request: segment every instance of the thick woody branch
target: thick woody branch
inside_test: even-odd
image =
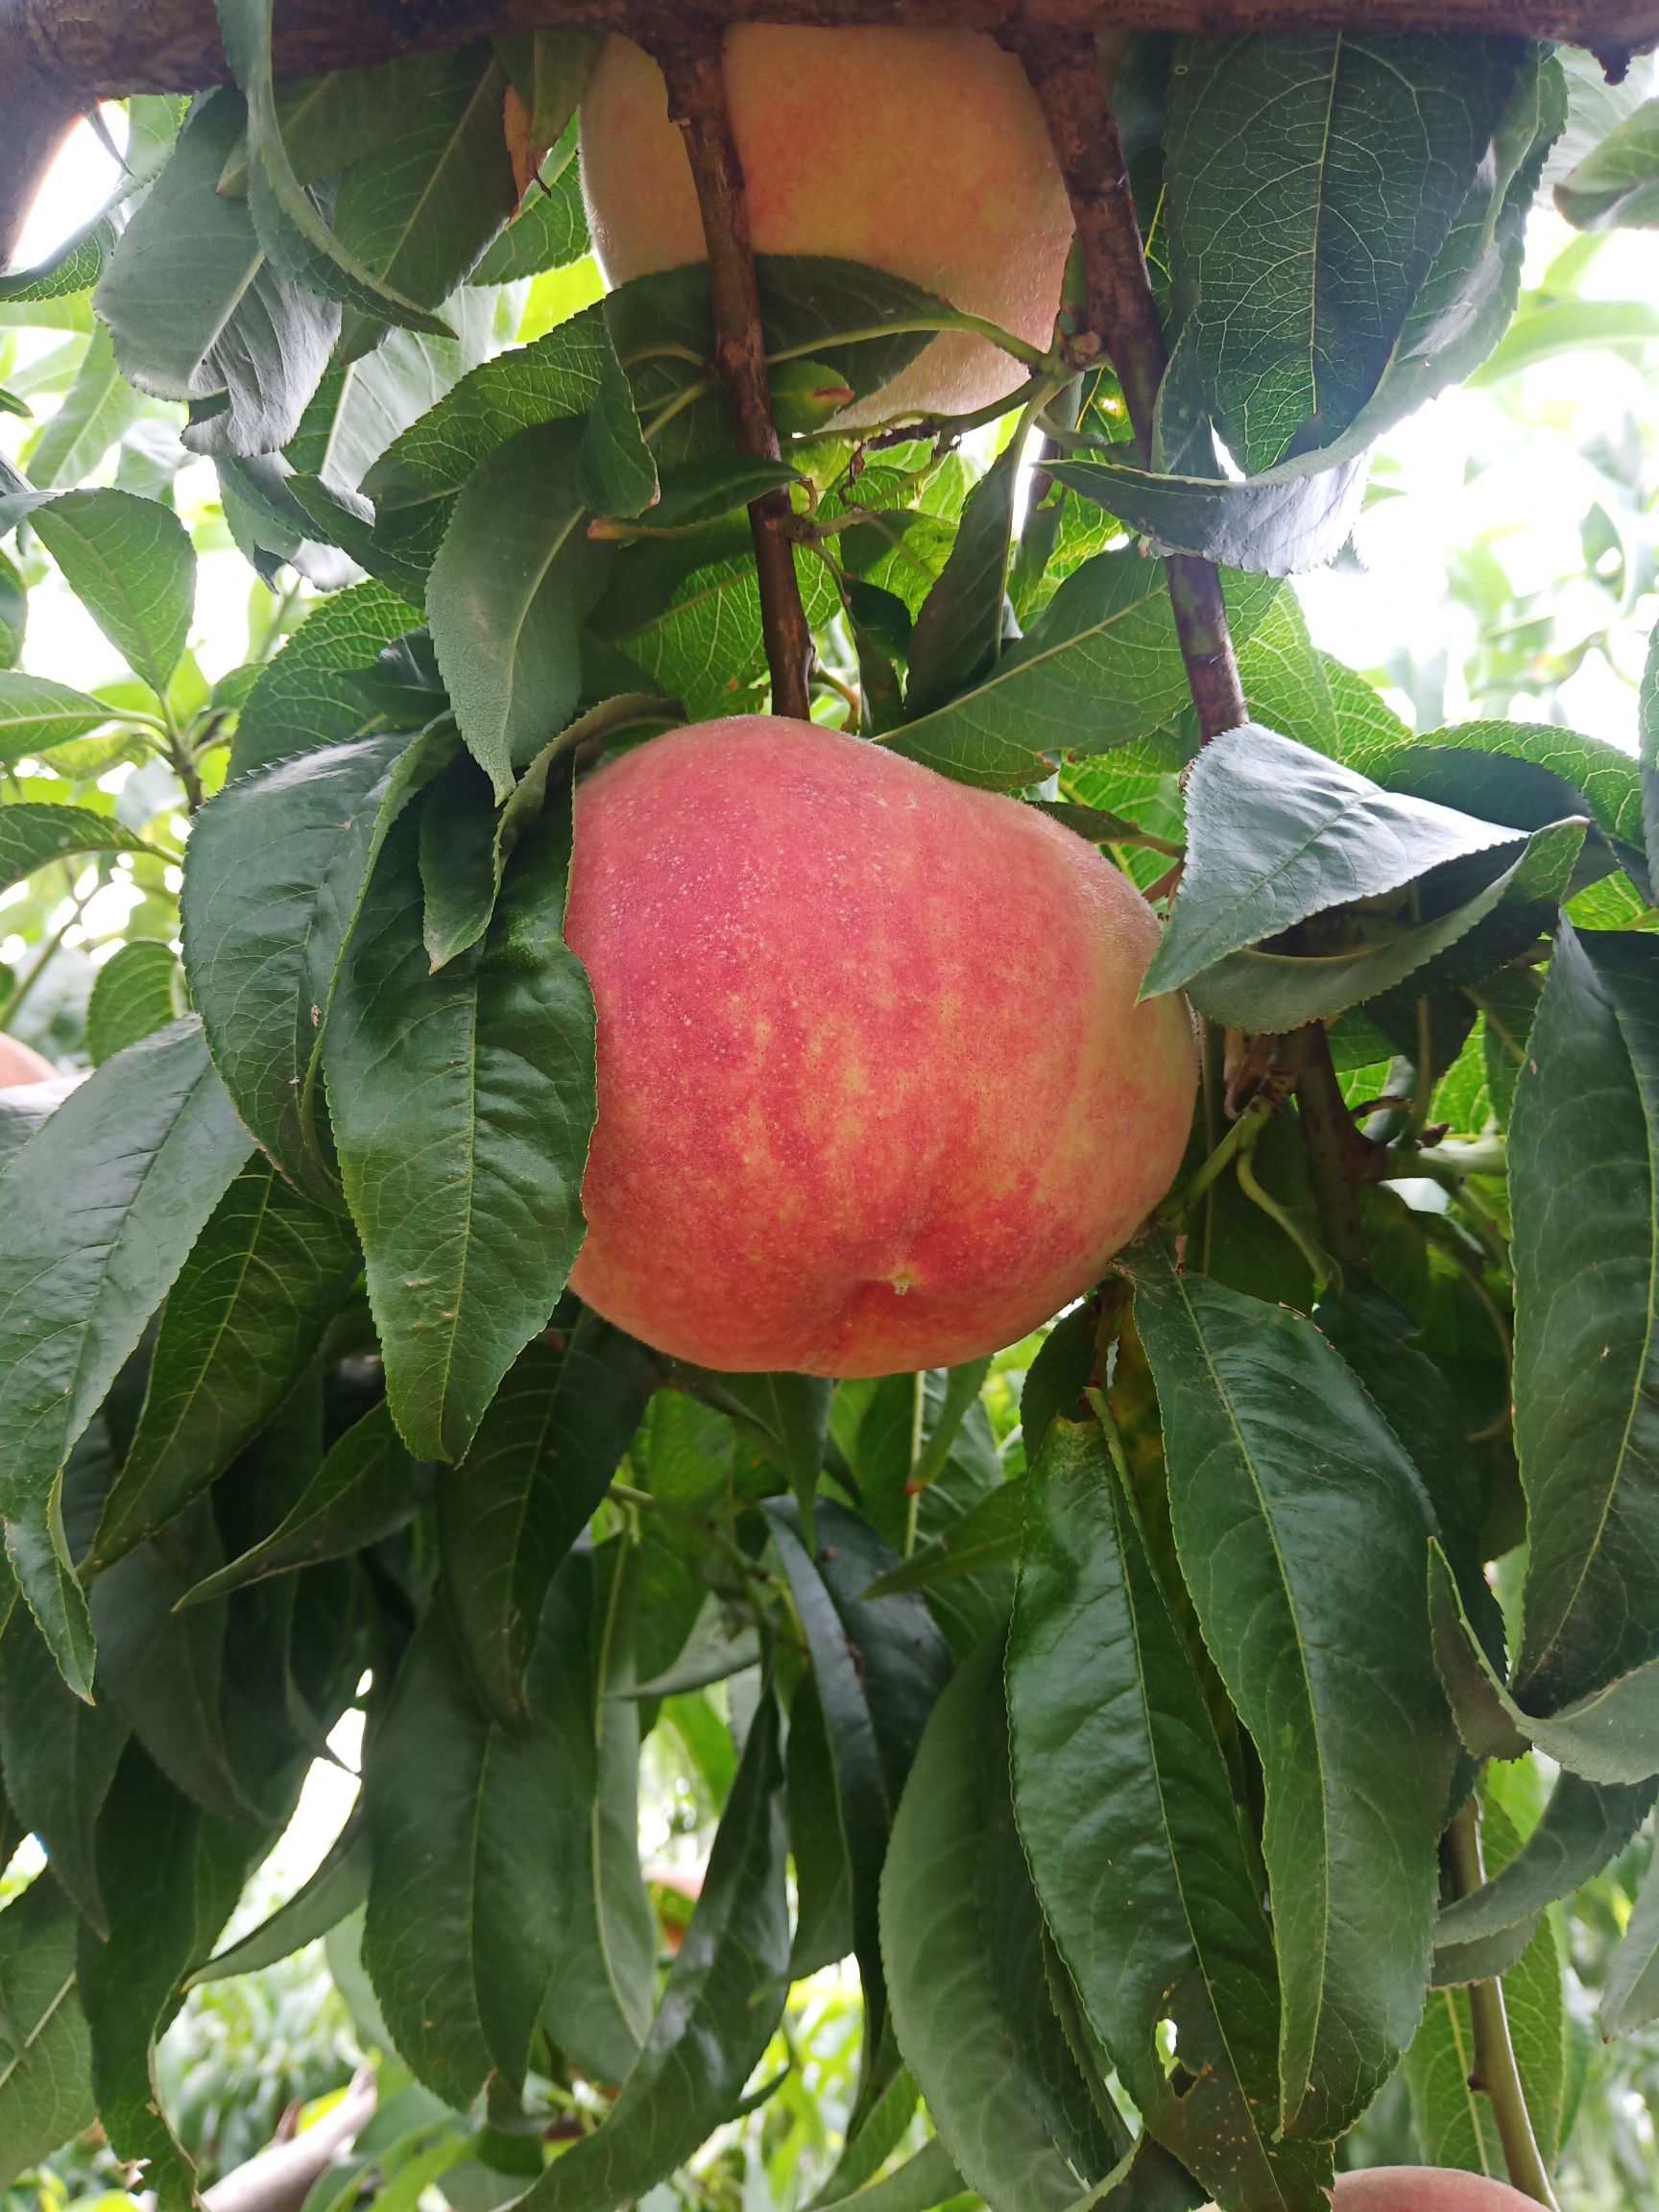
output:
[[[667,84],[669,110],[685,139],[703,220],[712,280],[716,370],[732,402],[743,450],[762,460],[781,458],[771,409],[757,287],[742,171],[730,123],[719,33],[661,37],[652,44]],[[807,719],[813,644],[795,572],[789,496],[780,489],[752,503],[749,511],[757,557],[762,627],[771,680],[773,712]]]
[[[1079,367],[1106,355],[1118,375],[1142,461],[1150,465],[1156,402],[1167,357],[1108,86],[1091,35],[1063,31],[1024,29],[1007,36],[1038,93],[1068,187],[1082,256],[1088,295],[1071,347]],[[1205,741],[1248,717],[1229,632],[1218,572],[1212,564],[1188,556],[1172,556],[1166,564],[1176,630]]]
[[[1086,32],[1112,29],[1215,34],[1319,30],[1496,33],[1561,40],[1623,55],[1659,43],[1659,0],[284,0],[276,11],[275,50],[279,74],[374,62],[414,48],[451,43],[469,36],[554,25],[625,33],[645,42],[751,20],[814,25],[864,24],[957,25],[1003,35],[1024,29]],[[8,66],[31,65],[91,97],[197,88],[228,76],[211,0],[0,0],[0,85],[9,83]]]
[[[1659,0],[282,0],[274,24],[274,60],[278,76],[373,64],[406,52],[490,35],[555,26],[629,35],[651,46],[664,37],[715,34],[731,23],[951,25],[998,34],[1156,30],[1198,34],[1345,30],[1493,33],[1558,39],[1592,47],[1620,74],[1633,53],[1659,43]],[[39,179],[68,121],[95,101],[135,93],[191,91],[226,81],[229,75],[213,0],[0,0],[0,268],[10,256]]]

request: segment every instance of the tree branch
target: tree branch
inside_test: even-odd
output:
[[[1634,53],[1659,43],[1659,0],[403,0],[342,7],[337,0],[282,0],[274,29],[274,60],[278,76],[374,64],[405,52],[547,26],[625,33],[648,43],[751,19],[803,25],[880,24],[967,27],[1005,36],[1040,27],[1082,36],[1105,29],[1220,34],[1330,29],[1503,34],[1562,40],[1594,48],[1617,77]],[[212,0],[0,0],[0,269],[8,263],[38,183],[71,121],[94,102],[139,93],[191,91],[227,81],[229,75]]]
[[[651,44],[667,84],[669,109],[686,143],[709,251],[714,307],[716,370],[731,397],[742,448],[757,458],[779,460],[780,446],[772,413],[744,181],[727,107],[720,35],[695,34],[660,37]],[[781,489],[757,499],[749,509],[757,566],[762,625],[775,713],[808,720],[813,643],[795,573],[789,495]]]
[[[358,2075],[336,2105],[302,2133],[273,2143],[208,2189],[202,2200],[208,2212],[299,2212],[307,2194],[337,2157],[343,2155],[376,2109],[376,2088],[373,2074],[366,2070]]]
[[[1110,93],[1091,33],[1021,28],[1005,35],[1005,42],[1018,54],[1039,97],[1069,190],[1085,273],[1088,297],[1071,348],[1079,368],[1108,356],[1121,384],[1142,459],[1150,467],[1156,402],[1168,356],[1152,291]],[[1218,572],[1211,563],[1189,556],[1171,556],[1166,564],[1175,625],[1204,741],[1248,719],[1229,630]]]

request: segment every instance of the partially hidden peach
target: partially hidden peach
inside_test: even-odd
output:
[[[0,1034],[0,1090],[58,1080],[58,1070],[36,1050],[10,1035]]]
[[[983,33],[899,27],[810,28],[744,23],[728,31],[724,47],[730,116],[746,183],[753,246],[760,254],[830,256],[864,263],[902,276],[1044,348],[1050,340],[1074,225],[1039,104],[1019,62]],[[585,91],[581,126],[582,175],[592,234],[602,269],[611,284],[705,259],[706,248],[690,169],[658,65],[635,43],[610,36]],[[895,381],[844,412],[836,426],[860,426],[900,413],[970,412],[1011,393],[1025,373],[1008,354],[980,337],[952,332],[935,339]]]
[[[863,1376],[963,1361],[1011,1343],[1085,1290],[1168,1187],[1187,1141],[1195,1083],[1194,1027],[1179,997],[1136,1002],[1158,926],[1139,892],[1095,849],[1025,805],[951,782],[874,744],[783,717],[739,717],[685,728],[622,756],[579,784],[567,939],[589,970],[598,1014],[598,1118],[582,1194],[589,1227],[571,1283],[601,1313],[664,1352],[712,1368]]]
[[[1537,2212],[1536,2201],[1505,2184],[1475,2174],[1453,2169],[1394,2167],[1360,2171],[1338,2176],[1334,2193],[1333,2212]]]
[[[1358,2172],[1338,2177],[1334,2200],[1334,2212],[1537,2212],[1536,2201],[1502,2182],[1458,2170],[1436,2168],[1385,2168]]]

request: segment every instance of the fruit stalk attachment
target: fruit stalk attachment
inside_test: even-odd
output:
[[[1469,1985],[1475,2060],[1469,2085],[1486,2094],[1492,2105],[1508,2176],[1514,2188],[1554,2212],[1558,2206],[1536,2138],[1523,2089],[1509,2030],[1502,1982],[1494,1979]],[[1446,1843],[1454,1887],[1459,1896],[1474,1893],[1485,1881],[1479,1834],[1479,1811],[1477,1797],[1472,1792],[1447,1831]]]
[[[1039,98],[1071,202],[1088,294],[1070,345],[1075,365],[1083,370],[1109,358],[1121,385],[1142,465],[1151,466],[1156,401],[1168,352],[1151,286],[1109,86],[1092,33],[1022,27],[1007,36]],[[1217,570],[1211,562],[1177,554],[1165,562],[1177,634],[1204,741],[1248,719]]]
[[[730,395],[743,449],[756,458],[777,460],[781,456],[772,410],[744,178],[731,124],[724,76],[722,33],[715,28],[654,40],[651,48],[667,84],[669,111],[685,140],[708,248],[714,308],[716,372]],[[795,571],[789,496],[781,489],[768,493],[748,507],[757,558],[763,634],[775,713],[808,720],[813,643]]]

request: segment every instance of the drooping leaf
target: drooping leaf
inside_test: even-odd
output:
[[[816,1679],[807,1671],[799,1684],[790,1704],[786,1755],[786,1797],[790,1848],[795,1870],[798,1911],[788,1971],[791,1983],[837,1962],[854,1950],[853,1887],[848,1849],[842,1827],[832,1755]]]
[[[34,515],[33,524],[75,593],[129,665],[158,694],[164,692],[182,653],[194,607],[196,557],[189,536],[174,512],[158,503],[110,487],[62,493]]]
[[[371,873],[391,825],[405,803],[445,757],[442,737],[422,744],[401,732],[323,748],[237,778],[197,817],[187,850],[181,908],[186,967],[219,1070],[250,1130],[291,1181],[325,1204],[339,1202],[316,1127],[318,1065],[342,956],[360,915]]]
[[[395,1417],[413,1450],[429,1458],[458,1458],[467,1450],[502,1376],[528,1339],[546,1324],[585,1231],[578,1196],[594,1113],[593,1006],[586,973],[562,939],[569,832],[552,821],[516,852],[488,938],[431,975],[421,940],[421,896],[413,815],[393,831],[340,972],[336,1017],[324,1037],[329,1104],[345,1186],[361,1237]]]
[[[362,239],[337,237],[307,192],[290,156],[272,66],[273,0],[218,0],[219,22],[233,74],[247,100],[251,164],[250,180],[253,221],[265,249],[285,263],[287,274],[359,309],[443,335],[447,326],[428,310],[452,288],[447,282],[432,299],[416,300],[386,277],[386,266],[374,267],[359,250]],[[423,97],[430,98],[431,63],[412,88],[419,95],[412,104],[398,100],[396,84],[390,107],[410,108],[403,132],[376,130],[370,144],[332,150],[324,169],[345,168],[355,174],[408,133]],[[298,232],[298,246],[285,240],[276,212]]]
[[[208,1949],[234,1904],[250,1861],[260,1844],[257,1833],[206,1815],[171,1787],[136,1745],[129,1745],[97,1835],[99,1879],[110,1920],[107,1942],[84,1927],[79,1941],[78,1985],[89,2031],[92,2078],[98,2111],[117,2157],[146,2161],[146,2184],[156,2192],[159,2212],[191,2212],[194,2170],[160,2110],[154,2076],[155,2043],[176,2011],[187,1969]]]
[[[1513,831],[1445,807],[1384,791],[1366,778],[1253,723],[1220,736],[1203,750],[1188,781],[1189,856],[1170,922],[1142,986],[1146,995],[1184,986],[1219,961],[1332,906],[1399,889],[1440,865],[1520,842]]]
[[[589,541],[575,472],[584,434],[557,421],[519,432],[497,449],[471,476],[458,498],[430,579],[428,606],[434,640],[463,736],[502,799],[511,791],[514,776],[571,718],[581,691],[578,626],[601,589],[608,551]]]
[[[1639,933],[1577,932],[1563,925],[1516,1088],[1510,1156],[1516,1296],[1515,1435],[1528,1508],[1528,1552],[1514,1696],[1529,1711],[1552,1714],[1659,1656],[1659,1419],[1654,1407],[1653,1313],[1659,1298],[1659,1243],[1655,1242],[1653,1142],[1659,1120],[1659,967],[1651,941]]]
[[[235,1769],[225,1723],[222,1694],[227,1616],[222,1604],[177,1611],[180,1599],[218,1567],[224,1553],[210,1506],[201,1498],[155,1538],[130,1550],[91,1584],[89,1605],[99,1650],[97,1695],[108,1698],[173,1786],[211,1814],[231,1821],[255,1821],[260,1813]]]
[[[782,1778],[776,1702],[769,1690],[761,1695],[712,1849],[702,1889],[643,2049],[604,2124],[559,2157],[521,2200],[523,2212],[588,2212],[634,2201],[683,2163],[716,2125],[733,2115],[782,2013],[789,1951]]]
[[[194,107],[173,157],[126,228],[94,294],[98,318],[109,327],[120,368],[132,385],[157,397],[192,402],[197,418],[185,441],[214,454],[259,454],[277,448],[291,435],[326,362],[340,326],[338,306],[289,281],[266,258],[247,203],[219,193],[218,181],[242,134],[247,114],[236,91],[224,87]]]
[[[1321,465],[1324,456],[1308,456],[1240,481],[1164,475],[1141,469],[1122,457],[1087,449],[1046,466],[1052,477],[1146,536],[1159,553],[1192,553],[1238,569],[1278,577],[1320,567],[1334,558],[1348,539],[1360,509],[1367,474],[1362,454],[1334,468]]]
[[[974,487],[969,495],[949,561],[919,611],[908,644],[907,711],[914,720],[982,681],[998,659],[1002,644],[1015,517],[1015,498],[1022,443],[1016,437]]]
[[[1437,1929],[1432,1981],[1438,1986],[1505,1974],[1530,1941],[1548,1907],[1574,1893],[1601,1871],[1633,1837],[1659,1795],[1659,1780],[1629,1787],[1601,1787],[1566,1772],[1560,1774],[1546,1810],[1524,1844],[1479,1888],[1442,1909]]]
[[[248,1155],[248,1138],[208,1061],[200,1022],[193,1016],[149,1037],[102,1068],[52,1117],[0,1177],[0,1245],[7,1253],[10,1279],[0,1308],[0,1506],[10,1521],[36,1531],[48,1531],[58,1479],[71,1450],[185,1261],[192,1243]],[[30,1586],[31,1604],[58,1610],[72,1601],[66,1589]]]
[[[1374,395],[1431,267],[1470,192],[1514,84],[1522,48],[1506,38],[1387,37],[1342,31],[1282,39],[1250,35],[1184,42],[1165,121],[1166,218],[1178,338],[1227,446],[1247,471],[1268,468],[1295,450],[1331,444]],[[1379,164],[1372,149],[1386,141],[1390,158]]]
[[[1099,1424],[1056,1419],[1033,1470],[1007,1671],[1015,1796],[1021,1831],[1048,1920],[1091,2026],[1112,2056],[1153,2133],[1196,2175],[1246,2209],[1316,2206],[1331,2168],[1323,2147],[1277,2141],[1278,1990],[1271,1936],[1222,1752],[1199,1683]],[[1157,2040],[1163,2021],[1173,2019],[1183,2069],[1196,2080],[1183,2094],[1166,2075]]]
[[[438,1511],[443,1574],[455,1635],[487,1705],[503,1726],[517,1727],[525,1720],[525,1672],[547,1590],[562,1561],[603,1498],[643,1412],[653,1381],[652,1358],[644,1348],[583,1307],[567,1331],[552,1331],[530,1344],[509,1371],[464,1461],[439,1476]]]
[[[778,1372],[709,1375],[706,1379],[726,1409],[733,1414],[761,1454],[783,1473],[798,1503],[806,1542],[811,1543],[815,1494],[823,1463],[833,1385],[817,1377]]]
[[[360,1798],[315,1871],[289,1899],[251,1932],[213,1956],[187,1978],[186,1989],[245,1973],[253,1973],[281,1960],[330,1931],[364,1903],[369,1889],[371,1856],[367,1818]]]
[[[1487,1649],[1500,1657],[1503,1647],[1503,1618],[1483,1573],[1484,1494],[1479,1464],[1468,1437],[1465,1413],[1445,1371],[1421,1348],[1422,1326],[1376,1283],[1355,1272],[1338,1292],[1322,1296],[1312,1318],[1356,1373],[1411,1459],[1427,1490],[1442,1546],[1455,1569],[1460,1592]]]
[[[127,1740],[127,1726],[106,1703],[87,1704],[64,1684],[45,1645],[23,1609],[14,1607],[0,1641],[0,1750],[8,1803],[46,1851],[53,1878],[80,1913],[102,1936],[108,1929],[98,1886],[94,1842],[97,1822]]]
[[[1070,2206],[1112,2168],[1119,2149],[1073,2056],[1043,1974],[1043,1922],[1014,1827],[1001,1679],[1001,1639],[994,1638],[960,1668],[933,1709],[901,1807],[881,1882],[880,1932],[894,2023],[904,2061],[921,2086],[941,2139],[970,2186],[997,2212]]]
[[[181,969],[171,946],[155,939],[134,938],[126,943],[97,971],[87,1010],[86,1040],[90,1059],[96,1067],[179,1018],[184,1010]]]
[[[1455,1749],[1432,1661],[1424,1591],[1431,1521],[1419,1477],[1348,1368],[1303,1316],[1175,1270],[1160,1246],[1142,1242],[1132,1261],[1137,1324],[1158,1390],[1174,1536],[1205,1642],[1263,1763],[1267,1802],[1263,1842],[1281,1976],[1280,2085],[1286,2118],[1311,2137],[1340,2134],[1391,2070],[1418,2025],[1436,1903],[1436,1850]]]
[[[378,282],[420,308],[436,309],[467,276],[514,208],[516,193],[502,123],[506,75],[488,49],[475,44],[455,48],[407,131],[346,173],[334,212],[334,237]],[[348,359],[367,349],[374,340],[372,323],[354,330],[349,317],[345,341]]]
[[[878,1917],[881,1872],[901,1797],[927,1719],[950,1673],[950,1654],[922,1599],[910,1595],[867,1602],[869,1585],[899,1563],[890,1550],[858,1517],[828,1500],[820,1501],[809,1539],[798,1505],[775,1500],[766,1508],[811,1656],[831,1758],[842,1831],[852,1877],[854,1935],[863,1983],[869,2048],[878,2044],[886,2009]]]
[[[629,2076],[651,2026],[659,1934],[638,1863],[639,1714],[635,1698],[637,1609],[646,1592],[621,1547],[613,1544],[594,1554],[579,1548],[562,1567],[549,1600],[549,1634],[557,1622],[563,1658],[555,1693],[531,1707],[537,1724],[556,1727],[566,1783],[567,1830],[561,1878],[567,1910],[564,1938],[542,2008],[542,2023],[554,2047],[595,2080],[621,2081]]]
[[[208,1602],[250,1583],[352,1552],[386,1536],[412,1518],[421,1501],[410,1460],[382,1400],[339,1437],[278,1527],[257,1544],[200,1580],[187,1592],[189,1605]]]
[[[106,1502],[92,1553],[93,1568],[102,1570],[159,1528],[222,1473],[271,1418],[308,1364],[356,1263],[356,1243],[349,1223],[297,1192],[262,1156],[235,1179],[204,1230],[167,1298],[140,1421],[129,1455]]]
[[[75,1910],[47,1871],[40,1874],[0,1914],[0,2015],[7,2029],[0,2050],[0,2188],[10,2188],[18,2176],[78,2133],[95,2116],[87,2032],[76,1985],[77,1923]]]
[[[584,1760],[564,1675],[582,1677],[590,1615],[567,1591],[592,1583],[591,1559],[583,1556],[554,1592],[533,1659],[529,1695],[534,1722],[522,1735],[508,1734],[480,1709],[441,1607],[430,1613],[401,1667],[396,1694],[366,1766],[364,1791],[373,1858],[364,1950],[377,1997],[401,2054],[424,2084],[461,2110],[492,2077],[517,2090],[522,2080],[538,2017],[566,1940],[592,1805],[592,1752]]]

